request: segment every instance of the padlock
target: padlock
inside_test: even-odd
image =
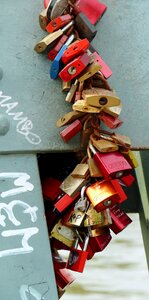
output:
[[[95,253],[103,251],[110,242],[112,238],[110,231],[108,227],[104,227],[102,228],[91,229],[90,227],[89,234],[90,234],[89,241],[89,246],[93,249],[91,250]]]
[[[130,217],[117,205],[114,205],[114,206],[110,208],[110,213],[112,220],[112,224],[109,226],[112,231],[116,234],[118,234],[120,232],[129,225],[132,221]]]
[[[60,135],[64,142],[68,142],[71,139],[82,130],[82,124],[80,120],[76,120],[73,122],[60,132]]]
[[[63,66],[61,59],[62,56],[64,52],[72,42],[74,40],[75,36],[74,34],[71,34],[67,40],[58,53],[54,59],[51,66],[50,71],[50,76],[52,79],[56,79],[58,75],[58,74],[62,68]]]
[[[71,80],[80,74],[90,62],[90,58],[87,53],[85,53],[76,58],[64,67],[59,74],[60,78],[64,81],[66,81],[66,82]]]
[[[131,146],[131,141],[129,137],[115,132],[115,134],[114,132],[111,136],[114,141],[119,145],[121,146],[128,151]]]
[[[101,69],[99,72],[95,74],[92,78],[92,84],[90,88],[95,88],[93,87],[98,88],[100,88],[105,89],[111,91],[112,91],[112,89],[109,84],[108,82],[104,77],[101,72]]]
[[[55,270],[62,269],[64,269],[66,266],[66,262],[59,253],[57,249],[55,248],[50,249],[52,250],[52,255],[53,265]]]
[[[82,54],[86,51],[89,46],[89,42],[86,37],[85,39],[84,37],[84,39],[77,41],[70,46],[68,48],[64,53],[62,57],[62,61],[65,65],[69,63],[71,61],[76,57]]]
[[[88,160],[87,161],[89,167],[90,175],[91,177],[95,177],[100,178],[98,177],[103,177],[103,175],[101,171],[97,166],[92,156],[91,157],[91,152],[89,147],[87,147]]]
[[[68,30],[74,23],[73,19],[72,21],[65,26],[65,27],[54,32],[49,34],[39,42],[38,42],[34,48],[34,50],[38,53],[40,53],[46,50],[49,45],[50,45],[60,37],[62,36],[64,32]]]
[[[118,117],[120,114],[122,110],[122,104],[121,102],[118,106],[109,107],[105,107],[104,106],[103,111],[114,117]]]
[[[119,148],[115,143],[107,140],[101,139],[100,139],[94,134],[93,133],[90,137],[90,140],[95,148],[99,151],[103,153],[109,153],[117,151]]]
[[[111,179],[123,177],[131,172],[132,168],[128,162],[120,152],[118,151],[113,152],[109,153],[103,153],[97,152],[91,143],[88,145],[93,153],[93,157],[97,165],[103,174],[104,177],[107,178]]]
[[[79,238],[76,239],[74,246],[70,251],[70,252],[67,263],[66,268],[71,270],[73,271],[80,272],[82,273],[84,269],[86,261],[87,261],[88,253],[86,250],[88,245],[89,239],[89,235],[86,235],[84,243],[83,248],[82,250],[78,249],[79,242]]]
[[[80,100],[76,101],[72,106],[72,109],[75,111],[77,111],[89,113],[101,113],[99,112],[103,109],[102,108],[98,108],[90,105],[88,105],[86,100]]]
[[[54,227],[51,232],[51,237],[53,237],[64,244],[69,247],[69,248],[73,246],[74,242],[76,239],[76,234],[75,230],[72,229],[74,228],[70,228],[66,226],[62,225],[61,220],[59,220],[59,221]]]
[[[65,101],[70,103],[71,102],[73,101],[75,95],[78,85],[78,80],[75,80],[75,81],[71,86],[70,90],[67,95]]]
[[[104,122],[104,124],[108,126],[109,128],[114,129],[119,127],[123,124],[123,120],[122,122],[117,116],[116,118],[112,116],[111,116],[108,114],[102,111],[99,115],[100,120]]]
[[[90,121],[92,118],[92,117],[90,114],[87,119],[85,121],[83,125],[83,127],[81,133],[81,139],[80,143],[82,148],[86,148],[88,144],[90,136],[93,132],[93,128],[90,123]]]
[[[64,14],[65,14],[65,11],[67,14],[68,6],[68,0],[56,0],[53,6],[51,11],[50,18],[52,20]]]
[[[78,32],[81,39],[86,38],[91,42],[92,40],[95,36],[97,32],[97,31],[94,25],[92,25],[90,21],[88,19],[83,13],[80,13],[76,16],[75,21],[75,26]]]
[[[114,92],[107,90],[99,88],[94,88],[87,90],[87,89],[82,92],[82,96],[85,101],[86,99],[87,104],[92,106],[99,107],[103,107],[101,108],[112,106],[116,106],[120,104],[120,100]]]
[[[132,185],[132,184],[135,180],[135,177],[130,174],[125,176],[124,176],[120,178],[120,180],[124,185],[128,187]]]
[[[102,16],[105,12],[107,8],[107,6],[106,5],[102,3],[97,0],[91,0],[93,1],[87,0],[77,0],[74,5],[76,10],[79,12],[83,13],[89,20],[93,25],[99,21]]]
[[[62,289],[66,288],[69,285],[75,280],[74,276],[65,268],[66,269],[56,269],[55,271],[55,275],[56,283],[58,286],[59,287]]]
[[[62,191],[63,191],[69,195],[69,196],[74,197],[83,186],[87,184],[87,179],[81,178],[75,178],[70,174],[62,183],[60,187]]]
[[[65,43],[67,41],[68,37],[67,35],[63,35],[55,46],[54,48],[49,51],[48,55],[47,55],[50,60],[53,61],[54,59],[57,55],[60,50]]]
[[[80,178],[87,178],[89,174],[89,168],[87,163],[79,163],[72,172],[71,174],[73,177]]]
[[[91,45],[89,49],[93,52],[92,53],[91,55],[94,59],[94,62],[98,63],[101,67],[100,71],[105,78],[107,79],[112,75],[112,71],[104,61],[99,54],[99,52],[98,54],[95,50],[94,51],[92,46]]]
[[[106,209],[100,212],[97,212],[94,208],[92,204],[91,203],[87,211],[86,212],[86,216],[84,220],[83,226],[86,227],[90,226],[95,228],[101,227],[108,226],[112,224],[112,221],[110,216],[109,209]]]
[[[103,181],[98,181],[94,183],[87,187],[86,192],[86,193],[94,208],[97,212],[100,212],[106,209],[107,208],[112,206],[120,201],[120,197],[117,191],[111,181],[105,180],[101,180]]]
[[[62,193],[61,188],[60,190],[61,181],[55,178],[49,177],[48,178],[44,178],[42,181],[42,191],[44,200],[48,200],[53,201]]]
[[[57,285],[57,287],[58,299],[59,299],[64,295],[65,291],[66,290],[62,289]]]
[[[72,111],[68,113],[64,115],[64,116],[57,120],[56,125],[58,128],[66,125],[71,123],[77,119],[79,119],[81,117],[85,116],[85,114],[81,112],[73,111]]]
[[[39,21],[40,27],[44,30],[45,30],[47,25],[48,25],[49,21],[47,17],[47,11],[45,8],[39,15]]]
[[[50,237],[50,241],[51,249],[55,248],[55,249],[59,250],[63,250],[70,251],[70,247],[69,247],[62,242],[52,237],[51,239]]]
[[[101,66],[98,64],[94,62],[92,63],[84,69],[84,71],[82,72],[80,77],[78,78],[79,82],[83,82],[94,75],[96,73],[101,69]]]
[[[64,224],[66,226],[74,227],[78,227],[82,226],[82,224],[85,218],[86,214],[87,211],[90,203],[89,202],[87,198],[86,196],[85,198],[85,188],[87,187],[83,187],[80,192],[81,196],[73,206],[69,211],[67,211],[65,215],[62,219],[62,224]]]
[[[64,92],[68,92],[70,90],[71,86],[71,81],[67,82],[62,82],[62,91]]]
[[[47,10],[47,17],[49,20],[50,22],[51,18],[51,12],[53,8],[53,7],[55,4],[57,0],[51,0],[47,1],[49,0],[44,0],[44,6]]]
[[[60,194],[56,200],[55,198],[54,209],[54,213],[57,213],[55,214],[60,215],[68,209],[71,204],[73,204],[79,196],[80,195],[79,191],[78,194],[77,192],[75,196],[71,197],[67,194],[63,192],[61,195]]]
[[[130,151],[121,151],[121,154],[122,152],[124,156],[127,160],[131,166],[133,168],[137,168],[138,167],[138,163],[136,158],[133,152],[134,151],[128,150]]]
[[[68,24],[73,18],[73,16],[69,14],[65,14],[67,15],[63,15],[58,17],[54,19],[50,22],[49,23],[46,28],[47,32],[50,33],[51,33],[63,27],[64,27],[64,25]]]

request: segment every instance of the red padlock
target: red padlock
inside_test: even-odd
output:
[[[104,124],[108,126],[109,128],[114,129],[119,127],[123,124],[123,120],[122,122],[118,117],[114,117],[104,112],[101,112],[99,115],[99,119],[104,122]]]
[[[52,237],[50,240],[50,243],[52,248],[56,248],[58,250],[65,250],[70,251],[70,248],[66,245],[60,241]]]
[[[63,35],[58,42],[54,48],[50,50],[48,54],[48,58],[52,61],[53,61],[60,50],[65,43],[67,41],[68,37],[67,35]]]
[[[62,260],[64,259],[62,258],[57,250],[58,249],[52,249],[52,253],[53,265],[55,270],[62,269],[64,269],[66,266],[66,261]]]
[[[69,23],[73,18],[74,17],[68,14],[65,15],[63,15],[58,17],[54,19],[47,25],[46,29],[48,33],[51,33],[61,28],[65,25]]]
[[[77,56],[81,55],[82,54],[86,51],[89,46],[89,42],[86,37],[85,39],[80,40],[74,43],[70,46],[69,46],[67,50],[66,49],[62,57],[62,62],[65,64],[67,64]]]
[[[112,74],[112,71],[109,67],[104,61],[99,54],[95,51],[91,54],[91,58],[92,57],[94,58],[94,62],[98,63],[101,67],[102,67],[100,71],[107,80]],[[93,48],[92,46],[91,46],[90,47],[91,52]]]
[[[48,178],[43,179],[42,183],[42,187],[43,197],[45,200],[49,200],[54,201],[62,192],[63,191],[59,188],[62,182],[55,178],[50,177]]]
[[[82,130],[82,124],[80,120],[76,120],[69,125],[63,130],[60,133],[60,135],[64,142],[68,142],[71,139],[78,133]]]
[[[112,238],[112,236],[111,236],[109,228],[105,227],[103,228],[98,228],[91,230],[91,235],[89,239],[89,244],[93,251],[95,253],[103,251],[110,242]]]
[[[75,279],[71,273],[65,268],[63,269],[59,269],[55,270],[55,274],[56,280],[57,285],[62,289],[63,289],[67,286],[71,284]]]
[[[62,195],[60,195],[56,201],[56,203],[54,205],[54,212],[59,215],[60,214],[61,214],[70,207],[70,205],[74,203],[75,202],[78,197],[79,199],[80,193],[79,191],[74,197],[70,197],[68,194],[62,193]]]
[[[64,67],[59,74],[60,78],[65,82],[70,81],[82,72],[85,68],[90,62],[90,58],[88,54],[86,53],[84,53],[84,54],[75,59]]]
[[[120,208],[118,205],[114,205],[114,206],[110,208],[110,213],[112,220],[112,224],[110,225],[110,229],[116,234],[118,234],[120,232],[129,225],[132,221],[126,213],[122,210]]]
[[[122,179],[120,179],[122,183],[126,185],[127,187],[131,186],[134,181],[135,181],[135,177],[130,174],[129,175],[122,177],[120,178]]]
[[[127,198],[127,195],[125,193],[118,180],[114,179],[116,180],[111,180],[111,182],[113,186],[117,192],[119,196],[119,203],[120,203],[124,202]]]
[[[84,269],[86,261],[87,261],[88,253],[87,248],[89,240],[89,236],[88,234],[85,238],[84,247],[83,245],[83,250],[78,249],[79,239],[79,238],[76,240],[75,245],[70,251],[70,252],[66,267],[71,270],[73,271],[80,272],[82,273]]]
[[[101,171],[104,177],[106,178],[113,179],[122,177],[131,172],[132,168],[128,162],[120,152],[118,151],[113,152],[109,153],[103,153],[97,152],[91,143],[90,144],[89,146],[94,155],[93,157],[95,162]]]
[[[89,20],[93,25],[101,18],[105,11],[106,11],[107,7],[106,5],[102,3],[97,0],[77,0],[74,7],[75,7],[78,12],[82,12]]]

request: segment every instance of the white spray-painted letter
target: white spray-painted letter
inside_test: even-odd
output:
[[[21,224],[21,222],[17,220],[14,214],[13,209],[16,206],[20,206],[24,208],[23,214],[30,214],[31,218],[31,220],[33,223],[37,221],[37,216],[36,212],[38,211],[38,208],[35,206],[32,207],[26,203],[20,200],[13,200],[8,204],[4,203],[0,203],[0,225],[4,227],[6,226],[5,219],[6,219],[5,215],[2,214],[2,210],[3,210],[7,213],[8,217],[9,220],[16,226],[22,225]]]
[[[39,229],[37,227],[33,227],[31,228],[19,229],[15,230],[11,230],[3,231],[1,234],[2,237],[6,237],[6,238],[19,235],[19,236],[23,236],[21,243],[22,243],[22,247],[18,248],[9,249],[0,251],[0,258],[3,257],[15,255],[31,253],[34,250],[33,247],[29,246],[28,241],[31,237],[39,232]]]
[[[26,285],[22,285],[20,289],[20,295],[22,300],[28,300],[30,299],[30,295],[31,295],[37,300],[43,300],[46,298],[42,297],[42,296],[39,292],[32,287],[30,287]],[[29,297],[27,295],[28,293]]]
[[[13,184],[19,188],[12,189],[4,192],[2,192],[0,196],[3,198],[10,196],[12,196],[29,191],[32,191],[34,189],[34,185],[27,181],[31,178],[30,177],[27,173],[12,173],[8,172],[10,173],[0,173],[0,180],[9,179],[15,179]]]

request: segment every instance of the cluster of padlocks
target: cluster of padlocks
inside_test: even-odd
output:
[[[42,29],[47,31],[47,35],[35,45],[35,51],[39,53],[44,52],[51,61],[50,74],[51,79],[62,78],[62,92],[67,92],[65,101],[71,103],[71,111],[59,119],[56,123],[57,127],[66,127],[59,133],[63,141],[67,142],[80,132],[81,140],[81,147],[84,151],[84,156],[71,173],[62,181],[54,177],[45,178],[42,183],[43,197],[48,204],[46,211],[47,223],[50,237],[56,281],[60,298],[64,292],[66,287],[75,279],[70,271],[83,272],[87,260],[91,259],[97,252],[101,252],[111,242],[111,231],[117,234],[123,230],[133,220],[118,206],[128,198],[122,186],[129,187],[135,180],[131,172],[138,165],[131,148],[131,142],[129,137],[108,130],[118,128],[123,123],[119,118],[122,107],[121,101],[107,81],[112,74],[111,70],[92,46],[91,42],[96,33],[95,23],[101,18],[107,7],[97,0],[66,0],[48,1],[44,0],[44,9],[39,16],[39,22]],[[59,253],[62,248],[68,251],[67,261],[63,260]],[[101,127],[102,123],[110,129],[104,131]]]

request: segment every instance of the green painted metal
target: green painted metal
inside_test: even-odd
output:
[[[145,251],[147,260],[148,267],[149,269],[149,182],[148,178],[149,164],[149,151],[142,151],[141,153],[137,153],[137,158],[139,163],[139,167],[136,170],[136,174],[138,182],[139,189],[140,191],[140,195],[141,201],[139,201],[138,210],[139,214],[140,222],[142,233],[144,244]]]
[[[28,0],[24,1],[14,0],[8,1],[0,0],[0,26],[1,30],[0,39],[1,74],[0,87],[1,92],[0,100],[1,128],[3,128],[0,134],[0,149],[1,153],[23,152],[68,151],[74,151],[80,148],[78,136],[67,144],[62,141],[59,135],[59,130],[55,128],[55,123],[58,118],[70,110],[70,104],[64,102],[65,95],[61,93],[61,84],[60,80],[53,81],[49,77],[49,68],[51,64],[47,59],[45,54],[37,54],[33,49],[35,45],[46,33],[42,31],[38,23],[38,16],[43,7],[43,0],[33,1]],[[148,74],[149,64],[148,56],[149,46],[149,20],[148,16],[149,6],[149,0],[136,0],[132,1],[128,0],[104,0],[109,9],[97,25],[98,32],[93,42],[94,46],[113,71],[113,75],[109,81],[120,97],[124,105],[121,118],[125,122],[118,131],[131,137],[132,141],[133,147],[138,149],[149,148],[149,143],[148,134],[144,134],[144,128],[149,133],[148,110],[149,112],[148,92],[149,72]],[[11,112],[16,113],[22,112],[22,116],[27,120],[21,123],[15,120]],[[5,103],[15,103],[13,109],[8,112]],[[12,97],[4,103],[3,95]]]
[[[1,299],[13,300],[11,299],[22,300],[34,299],[41,300],[54,300],[58,299],[52,261],[51,252],[46,224],[38,170],[37,160],[35,155],[4,155],[0,157],[0,266],[1,264],[0,273],[1,277],[0,286]]]

